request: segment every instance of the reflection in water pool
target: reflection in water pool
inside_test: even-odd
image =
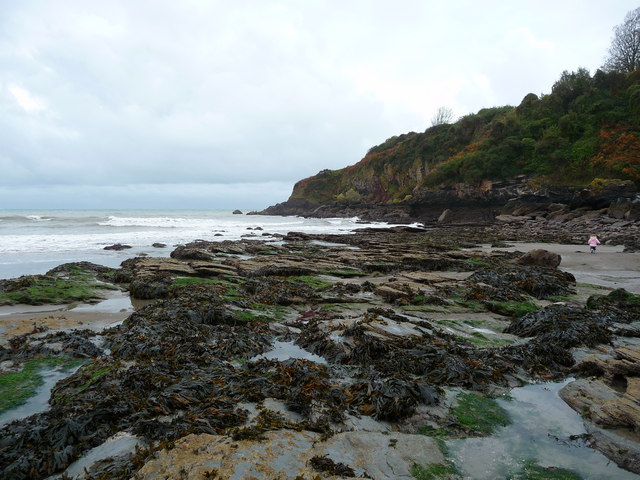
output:
[[[141,439],[125,432],[120,432],[107,440],[102,444],[90,450],[78,460],[71,464],[64,473],[68,477],[73,479],[84,477],[84,472],[97,462],[108,458],[120,456],[129,453],[134,452],[136,447],[142,445]]]
[[[80,304],[71,309],[71,311],[78,312],[114,312],[112,313],[121,312],[132,312],[133,310],[132,301],[128,292],[118,291],[111,291],[106,299],[94,304]]]
[[[299,347],[292,342],[275,341],[272,350],[260,355],[254,357],[249,361],[256,361],[262,359],[273,359],[283,361],[291,358],[294,359],[303,359],[326,365],[327,361],[322,357],[312,353]]]
[[[509,414],[513,424],[502,428],[492,437],[450,440],[446,442],[455,464],[464,475],[463,479],[486,480],[504,479],[520,471],[526,461],[533,461],[544,467],[553,466],[573,470],[585,480],[625,480],[640,479],[640,476],[619,468],[599,452],[586,446],[582,440],[572,440],[568,437],[586,433],[581,417],[556,394],[570,380],[560,383],[534,384],[512,390],[510,400],[497,400]]]

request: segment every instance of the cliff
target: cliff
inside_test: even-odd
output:
[[[634,202],[640,182],[640,70],[629,74],[598,71],[593,77],[584,69],[571,73],[564,72],[548,95],[527,94],[519,105],[489,108],[461,118],[456,123],[436,125],[421,133],[412,132],[393,137],[370,149],[359,163],[339,170],[325,170],[296,184],[289,199],[260,213],[280,215],[329,216],[357,215],[386,220],[417,219],[430,221],[439,218],[445,208],[465,212],[458,219],[490,220],[516,201],[543,204],[561,203],[579,207],[604,208],[616,203]]]

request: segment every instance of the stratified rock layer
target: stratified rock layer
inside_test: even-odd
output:
[[[570,383],[560,391],[560,396],[575,410],[581,413],[588,423],[588,429],[594,438],[596,447],[621,466],[636,473],[640,472],[640,345],[631,344],[612,349],[603,349],[582,359],[574,368],[578,372],[590,375]]]

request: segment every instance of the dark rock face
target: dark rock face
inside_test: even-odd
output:
[[[431,224],[489,224],[495,222],[496,216],[506,214],[518,217],[526,216],[561,220],[566,221],[573,211],[580,210],[584,213],[601,210],[600,214],[608,214],[614,218],[635,221],[640,217],[640,203],[637,199],[637,187],[630,181],[611,180],[598,183],[586,188],[571,186],[538,184],[523,176],[499,182],[486,181],[478,185],[461,184],[417,192],[411,199],[400,203],[342,203],[338,202],[319,204],[308,201],[294,192],[289,200],[267,208],[261,212],[249,212],[271,215],[296,215],[308,217],[348,217],[357,216],[366,220],[401,222],[419,221]]]
[[[250,212],[250,214],[290,216],[300,216],[320,218],[345,217],[358,217],[363,220],[372,221],[384,221],[392,223],[410,223],[412,219],[410,206],[404,205],[364,204],[344,204],[336,202],[331,204],[319,205],[315,204],[299,199],[294,199],[271,206],[264,210],[259,212]]]
[[[528,252],[519,259],[518,260],[518,264],[523,265],[530,265],[544,267],[555,268],[559,266],[561,262],[561,256],[557,254],[544,249],[536,249]]]
[[[240,210],[237,209],[232,212],[235,215],[241,215],[244,213]]]

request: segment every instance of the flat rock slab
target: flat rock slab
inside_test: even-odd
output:
[[[176,441],[174,448],[163,451],[153,460],[144,465],[134,478],[142,480],[156,480],[168,478],[179,478],[187,480],[202,479],[207,472],[216,472],[219,478],[234,480],[253,479],[258,480],[293,479],[301,475],[311,478],[321,473],[322,478],[335,480],[343,477],[313,470],[310,461],[314,456],[326,457],[337,463],[342,463],[352,468],[358,477],[376,480],[413,480],[410,471],[412,464],[427,465],[433,463],[443,464],[445,460],[435,441],[429,437],[399,433],[355,432],[345,432],[321,442],[319,434],[312,432],[283,430],[264,433],[264,439],[235,441],[229,437],[205,434],[188,436]]]
[[[425,466],[432,463],[445,464],[445,458],[432,438],[421,435],[414,435],[398,433],[391,433],[387,434],[357,431],[338,434],[331,438],[322,446],[326,454],[336,462],[340,462],[352,467],[357,475],[365,475],[369,478],[377,480],[389,479],[406,480],[414,480],[410,472],[411,466],[416,463]]]
[[[590,379],[582,378],[574,381],[563,387],[559,392],[559,396],[576,411],[580,413],[584,412],[588,412],[592,413],[599,410],[603,404],[617,401],[620,395],[613,389],[603,381],[596,379]]]
[[[588,423],[586,425],[587,432],[592,435],[595,448],[612,460],[620,467],[635,473],[640,473],[640,448],[637,437],[632,436],[624,429],[604,429]]]
[[[236,276],[237,274],[235,267],[226,265],[219,262],[196,260],[181,260],[172,258],[156,257],[146,257],[144,258],[136,259],[134,270],[136,274],[140,276],[162,274],[164,273],[173,275],[196,276],[203,276],[207,277],[225,275]]]
[[[473,273],[471,272],[440,272],[438,273],[419,271],[413,272],[403,272],[401,276],[417,283],[428,284],[442,283],[453,280],[458,280],[465,279]]]
[[[640,380],[637,360],[640,350],[639,345],[628,345],[614,349],[609,355],[597,354],[588,355],[582,359],[576,368],[594,372],[600,372],[600,378],[581,378],[566,385],[559,393],[560,397],[575,410],[585,416],[585,423],[594,440],[595,447],[622,467],[640,474],[640,408]]]

